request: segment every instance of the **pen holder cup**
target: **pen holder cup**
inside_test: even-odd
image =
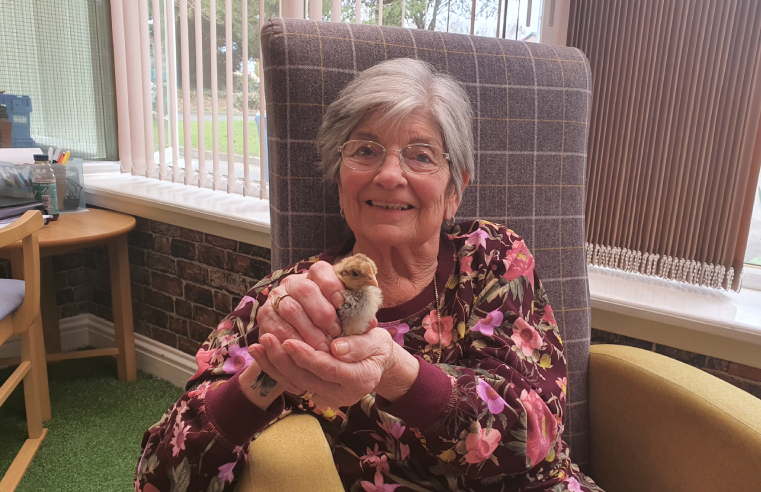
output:
[[[34,195],[31,183],[30,168],[26,165],[14,165],[10,163],[0,162],[0,196],[4,196],[18,198],[34,198]]]
[[[58,164],[51,164],[56,180],[56,185],[59,203],[59,211],[63,213],[85,209],[84,183],[83,168],[83,160],[79,158],[74,158],[64,165]]]

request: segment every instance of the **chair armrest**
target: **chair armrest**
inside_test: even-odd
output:
[[[291,414],[263,431],[260,436],[251,443],[245,470],[236,488],[236,492],[289,492],[301,490],[333,492],[343,492],[343,487],[337,473],[331,451],[316,417],[304,414]]]
[[[631,347],[612,345],[593,345],[590,351],[589,380],[589,406],[591,453],[591,476],[608,492],[748,491],[759,491],[761,480],[756,472],[761,461],[761,400],[703,371],[659,354]]]

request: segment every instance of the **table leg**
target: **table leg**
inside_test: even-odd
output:
[[[42,420],[45,421],[50,420],[51,416],[51,409],[46,360],[45,347],[43,337],[42,321],[41,317],[37,317],[33,324],[29,329],[30,344],[30,348],[36,352],[35,360],[37,361],[37,388],[38,388]],[[15,279],[23,280],[23,255],[20,250],[11,254],[11,266],[13,275]]]
[[[46,353],[59,353],[62,351],[60,330],[59,325],[59,314],[57,304],[52,257],[41,258],[41,310],[43,331]]]
[[[127,381],[136,379],[135,351],[133,327],[132,302],[129,274],[129,267],[127,235],[123,234],[109,243],[109,258],[115,337],[119,354],[117,359],[118,375],[119,380]]]

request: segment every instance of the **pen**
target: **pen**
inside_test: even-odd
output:
[[[53,154],[54,150],[52,146],[50,146],[47,153],[49,162],[50,161],[52,161]]]

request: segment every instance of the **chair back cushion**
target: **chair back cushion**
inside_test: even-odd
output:
[[[4,319],[19,307],[23,302],[25,291],[25,282],[21,280],[7,279],[0,279],[0,320]]]
[[[337,188],[323,183],[315,140],[324,112],[343,87],[361,71],[387,59],[406,57],[424,60],[457,78],[466,89],[474,109],[475,173],[465,191],[456,220],[483,219],[507,225],[525,239],[533,254],[561,331],[569,363],[569,392],[564,439],[570,444],[573,460],[583,467],[588,460],[587,403],[586,383],[590,332],[589,298],[584,248],[585,171],[592,81],[588,62],[579,49],[422,30],[288,19],[271,19],[262,32],[270,176],[272,252],[272,268],[279,268],[337,245],[346,235],[345,225],[339,215]]]

